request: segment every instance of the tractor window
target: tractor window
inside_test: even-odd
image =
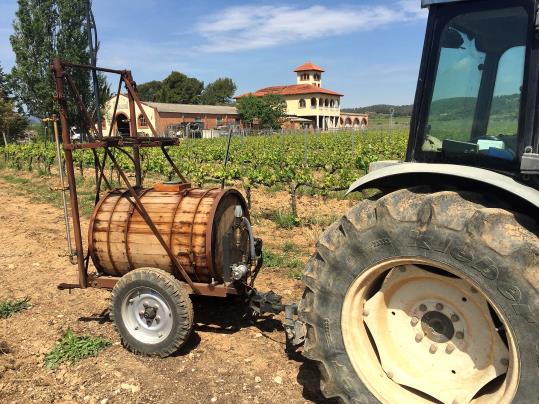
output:
[[[521,88],[523,83],[525,52],[525,46],[518,46],[510,49],[505,52],[500,59],[492,103],[491,112],[487,133],[495,135],[512,134],[517,134],[518,130],[518,124],[520,101]]]
[[[424,139],[420,150],[442,155],[446,161],[460,158],[475,159],[483,157],[513,161],[517,155],[517,137],[526,52],[528,13],[522,6],[501,9],[485,10],[460,14],[450,20],[440,33],[434,81],[424,129]]]

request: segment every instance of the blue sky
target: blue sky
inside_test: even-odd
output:
[[[427,13],[420,9],[420,0],[298,1],[241,1],[107,0],[92,0],[101,46],[98,64],[102,66],[131,69],[138,83],[164,78],[174,69],[207,82],[220,77],[231,77],[238,86],[237,93],[252,91],[265,86],[295,83],[294,68],[308,60],[325,68],[323,87],[343,93],[343,107],[363,106],[378,103],[404,104],[413,102]],[[14,63],[9,37],[17,4],[17,0],[0,0],[0,63],[7,72]]]

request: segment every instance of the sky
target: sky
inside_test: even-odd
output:
[[[344,94],[341,107],[354,107],[381,103],[394,104],[409,104],[413,102],[426,23],[427,12],[420,9],[420,0],[290,1],[254,1],[220,0],[202,1],[152,0],[93,0],[93,8],[101,46],[97,61],[100,66],[131,69],[137,83],[164,79],[171,71],[176,70],[208,83],[220,77],[231,77],[237,85],[239,94],[274,85],[296,84],[294,69],[308,60],[325,69],[321,86]],[[0,65],[8,72],[15,62],[9,41],[17,4],[17,0],[0,0]]]

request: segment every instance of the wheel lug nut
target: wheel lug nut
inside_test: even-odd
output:
[[[415,341],[419,343],[423,338],[425,336],[420,332],[418,333],[417,333],[415,337]]]
[[[437,350],[437,346],[435,344],[431,344],[429,348],[429,352],[432,354],[434,354]]]
[[[416,326],[417,325],[419,321],[417,317],[412,317],[410,322],[412,326]]]
[[[440,311],[443,310],[444,306],[442,305],[444,304],[438,303],[436,305],[436,310]]]
[[[426,311],[427,309],[426,305],[425,304],[421,304],[419,307],[419,310],[422,311]]]
[[[459,317],[458,315],[454,314],[452,314],[451,317],[451,321],[454,322],[458,322],[460,318]]]
[[[455,334],[456,338],[459,339],[463,339],[464,337],[464,333],[461,331],[457,331]]]
[[[446,347],[445,351],[447,354],[451,354],[454,351],[455,347],[453,344],[449,343]]]
[[[129,301],[130,304],[133,303],[135,299],[134,298],[130,298]]]
[[[160,317],[158,314],[155,318],[155,321],[158,322],[162,319]]]
[[[140,312],[139,310],[139,315],[142,316],[144,316],[145,312],[146,311],[142,310]]]
[[[146,301],[143,302],[143,307],[146,308],[149,306],[148,302]]]

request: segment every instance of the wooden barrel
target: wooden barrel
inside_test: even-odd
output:
[[[177,191],[171,191],[165,186],[151,188],[138,193],[142,203],[165,241],[193,281],[209,283],[213,278],[218,281],[222,280],[223,271],[222,264],[222,239],[233,223],[235,205],[242,205],[244,216],[249,217],[244,197],[237,190],[205,189],[189,188]],[[155,267],[172,273],[172,262],[165,250],[131,201],[128,191],[118,189],[110,192],[103,197],[94,210],[89,227],[89,248],[93,263],[99,272],[111,276],[121,276],[131,270],[142,267]]]

